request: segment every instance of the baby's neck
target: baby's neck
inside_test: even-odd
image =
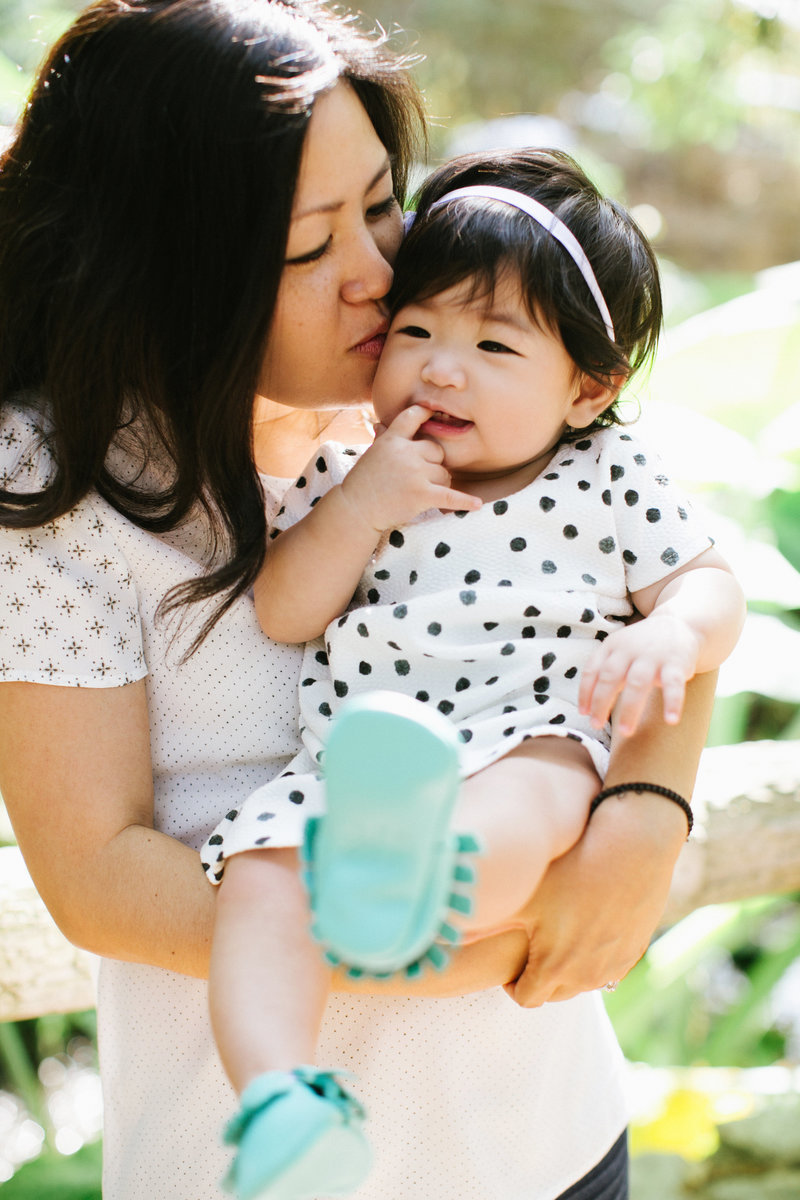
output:
[[[467,472],[463,474],[452,473],[452,486],[457,489],[487,502],[505,498],[524,489],[543,471],[557,451],[559,443],[557,443],[530,461],[512,467],[508,470],[484,474]]]

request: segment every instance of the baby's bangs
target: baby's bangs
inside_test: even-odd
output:
[[[414,301],[423,301],[468,281],[470,285],[464,296],[465,305],[484,300],[490,305],[499,282],[510,275],[519,281],[522,301],[535,324],[557,324],[554,300],[549,294],[540,301],[538,289],[530,287],[529,278],[540,273],[530,269],[532,260],[540,257],[540,240],[529,218],[498,202],[456,201],[418,216],[404,242],[395,267],[395,278],[388,300],[392,311]],[[543,263],[542,277],[548,274]]]

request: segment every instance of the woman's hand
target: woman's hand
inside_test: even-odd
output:
[[[652,794],[627,793],[608,798],[598,807],[579,842],[566,855],[552,863],[525,913],[533,922],[526,966],[506,991],[522,1006],[535,1007],[549,1001],[561,1000],[621,979],[642,956],[657,928],[667,900],[674,866],[687,835],[686,819],[682,810],[668,799]],[[683,717],[679,725],[666,725],[660,713],[660,697],[654,695],[634,736],[614,738],[605,786],[638,782],[658,783],[690,798],[713,706],[716,672],[694,676],[687,686]]]
[[[566,855],[552,863],[525,915],[534,915],[527,964],[519,978],[505,989],[522,1007],[536,1007],[547,1002],[562,1000],[622,979],[644,953],[664,911],[676,859],[686,836],[686,819],[680,808],[660,796],[625,794],[606,800],[596,811],[579,843]]]

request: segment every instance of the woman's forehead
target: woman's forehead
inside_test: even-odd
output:
[[[292,221],[304,220],[309,217],[338,211],[356,193],[360,198],[379,184],[392,170],[387,152],[377,135],[366,111],[351,86],[341,79],[332,90],[320,97],[315,104],[305,140],[292,215]]]

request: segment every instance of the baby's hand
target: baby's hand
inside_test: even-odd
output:
[[[443,464],[444,452],[436,442],[426,438],[414,439],[420,428],[432,414],[420,405],[413,405],[400,412],[388,428],[381,428],[380,434],[343,481],[341,490],[363,520],[378,532],[406,524],[427,510],[434,508],[449,510],[476,510],[482,506],[479,499],[451,488],[451,476]]]
[[[601,728],[615,709],[614,728],[626,736],[632,734],[638,726],[649,694],[656,686],[662,689],[664,719],[669,724],[678,724],[682,713],[686,681],[694,675],[700,649],[700,638],[681,618],[653,611],[650,616],[618,630],[596,646],[583,673],[579,693],[579,708],[582,714],[590,716],[594,727]]]

